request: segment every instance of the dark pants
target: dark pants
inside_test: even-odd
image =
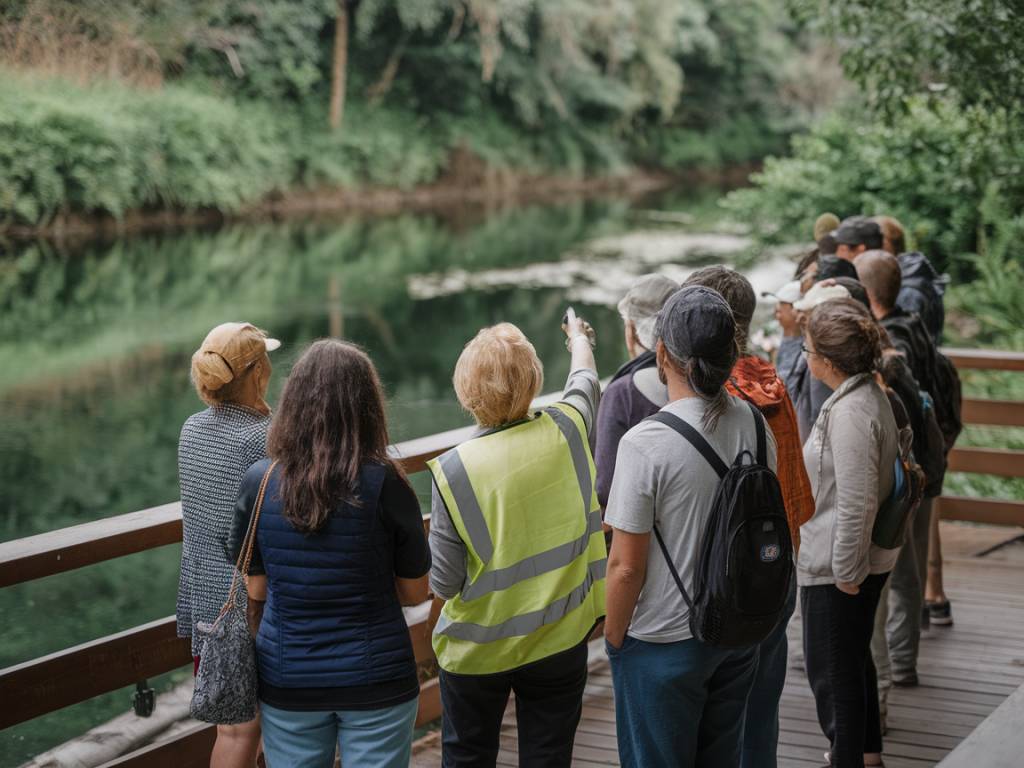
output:
[[[612,670],[619,756],[623,768],[739,768],[744,710],[755,673],[755,653],[753,647],[738,649],[714,648],[694,639],[665,643],[644,642],[627,635],[620,650],[607,645]]]
[[[831,745],[831,765],[837,768],[862,768],[864,753],[882,752],[876,672],[870,651],[870,644],[879,597],[888,574],[867,576],[857,595],[847,595],[831,584],[801,588],[801,608],[804,627],[803,639],[806,670],[816,703],[819,722]]]
[[[779,624],[767,638],[756,646],[757,661],[755,678],[747,701],[744,721],[741,768],[776,768],[779,731],[779,708],[787,671],[788,649],[787,629],[796,606],[796,581],[794,577],[789,596]]]
[[[503,716],[511,693],[515,694],[518,735],[519,765],[531,768],[564,768],[570,766],[576,729],[582,713],[582,699],[588,671],[588,650],[585,642],[571,649],[530,665],[505,673],[490,675],[464,675],[440,671],[440,684],[443,714],[442,738],[443,768],[482,767],[495,765],[499,747],[499,738]]]

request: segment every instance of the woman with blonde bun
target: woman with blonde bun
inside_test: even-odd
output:
[[[211,330],[191,359],[191,377],[199,398],[210,407],[187,418],[180,434],[178,458],[183,525],[183,544],[177,604],[178,636],[191,638],[195,667],[198,671],[200,649],[194,629],[199,622],[213,622],[223,604],[232,578],[233,564],[224,560],[236,497],[247,468],[266,456],[266,442],[271,410],[265,399],[272,369],[267,352],[277,349],[281,343],[249,323],[224,323]],[[210,764],[219,768],[250,768],[255,765],[260,739],[259,719],[237,725],[220,725]]]

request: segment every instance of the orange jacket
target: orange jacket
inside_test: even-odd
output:
[[[799,530],[801,525],[812,517],[814,512],[814,500],[804,461],[796,414],[784,384],[771,364],[755,356],[745,356],[738,360],[727,387],[730,394],[749,400],[760,410],[771,428],[777,443],[777,474],[782,492],[794,547],[798,550],[800,541]]]

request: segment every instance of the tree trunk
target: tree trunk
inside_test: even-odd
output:
[[[343,118],[345,99],[348,49],[349,23],[348,0],[337,0],[337,16],[334,45],[332,82],[329,115],[329,124],[332,129],[336,129],[341,126]]]

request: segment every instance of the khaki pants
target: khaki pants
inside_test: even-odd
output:
[[[908,538],[901,551],[893,571],[883,590],[876,615],[871,647],[877,671],[881,709],[884,717],[887,697],[893,675],[900,677],[916,672],[924,603],[924,589],[926,576],[930,526],[934,498],[927,498],[922,501],[911,522]]]

